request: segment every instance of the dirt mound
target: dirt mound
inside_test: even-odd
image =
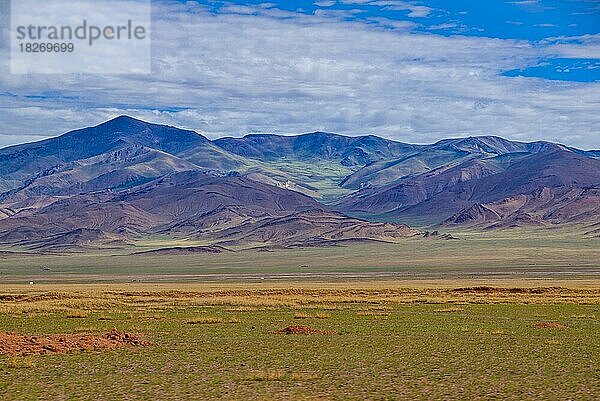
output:
[[[134,334],[119,331],[114,328],[112,331],[100,334],[55,334],[39,336],[30,336],[22,335],[12,332],[0,332],[0,354],[5,355],[19,355],[52,354],[65,353],[78,350],[99,349],[114,349],[129,346],[147,346],[151,344]]]
[[[535,324],[535,328],[548,328],[565,329],[569,327],[562,325],[558,323],[552,322],[539,322]]]
[[[545,287],[523,288],[519,287],[507,288],[500,287],[478,286],[473,287],[467,287],[455,288],[451,290],[451,292],[464,293],[491,294],[503,293],[510,294],[543,294],[548,293],[559,292],[564,289],[561,287]]]
[[[274,331],[273,330],[272,334],[325,334],[334,335],[338,333],[334,331],[325,331],[316,329],[306,326],[296,325],[292,325],[294,326],[289,326],[280,330]]]

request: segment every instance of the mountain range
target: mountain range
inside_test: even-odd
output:
[[[219,247],[244,244],[290,246],[302,246],[353,241],[391,241],[425,234],[401,223],[446,227],[469,226],[488,229],[522,226],[553,226],[561,224],[580,224],[596,237],[600,218],[600,151],[587,151],[549,142],[516,142],[493,136],[446,139],[430,145],[407,144],[371,135],[352,137],[321,132],[292,136],[262,134],[221,138],[213,141],[193,131],[147,123],[124,115],[97,126],[76,130],[54,138],[0,149],[0,243],[43,249],[88,245],[119,246],[144,235],[192,239]]]

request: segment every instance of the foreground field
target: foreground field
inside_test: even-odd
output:
[[[447,281],[437,288],[427,288],[420,282],[295,283],[226,285],[172,284],[86,285],[84,291],[73,285],[5,286],[0,288],[0,330],[38,336],[54,333],[102,333],[117,329],[139,335],[153,345],[105,350],[74,351],[64,354],[0,356],[0,393],[2,400],[49,399],[107,400],[241,399],[565,399],[597,399],[600,395],[600,289],[597,280],[580,281],[574,288],[459,288],[459,282]],[[323,331],[327,334],[273,334],[277,330],[300,325]]]

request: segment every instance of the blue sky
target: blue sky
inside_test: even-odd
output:
[[[101,122],[119,114],[127,114],[147,120],[193,129],[211,138],[257,132],[289,134],[321,130],[351,135],[372,134],[409,142],[426,143],[449,137],[476,135],[498,135],[517,140],[552,140],[587,149],[600,147],[600,1],[491,0],[481,1],[456,0],[448,1],[369,0],[267,1],[153,1],[152,75],[88,75],[77,74],[20,76],[8,74],[6,61],[0,68],[0,147],[35,140]],[[9,59],[4,45],[1,61]]]
[[[409,21],[415,23],[414,31],[429,32],[444,35],[460,35],[483,36],[507,39],[521,39],[537,41],[550,37],[575,36],[599,33],[600,2],[594,0],[582,1],[557,0],[553,1],[521,0],[505,1],[499,0],[474,1],[470,0],[379,1],[345,0],[302,1],[255,1],[225,2],[221,1],[207,2],[213,12],[217,13],[232,3],[237,5],[254,7],[263,6],[310,15],[320,11],[352,12],[346,20],[355,21],[372,22],[376,18],[387,18],[392,20]]]

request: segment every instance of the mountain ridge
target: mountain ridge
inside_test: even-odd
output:
[[[549,152],[535,153],[517,160],[505,167],[488,163],[494,159],[472,160],[464,161],[455,166],[444,167],[390,184],[385,186],[365,189],[341,200],[337,209],[352,213],[365,213],[375,210],[388,216],[407,217],[414,222],[419,216],[434,217],[425,221],[430,224],[443,221],[461,211],[469,214],[469,208],[475,205],[485,205],[519,195],[526,195],[542,188],[558,188],[585,189],[600,185],[600,161],[568,150],[557,149]]]
[[[236,244],[268,240],[295,246],[302,243],[363,240],[388,241],[419,234],[403,225],[369,222],[342,214],[359,215],[368,219],[455,227],[458,223],[486,228],[503,228],[515,225],[547,225],[577,222],[596,223],[592,205],[600,199],[594,188],[600,185],[600,151],[586,151],[546,141],[518,142],[491,135],[487,136],[444,139],[429,145],[414,145],[369,135],[351,137],[323,132],[295,135],[251,134],[240,138],[224,137],[212,141],[196,132],[121,116],[98,125],[73,131],[55,138],[0,149],[0,240],[11,244],[47,240],[55,245],[60,240],[119,244],[139,235],[168,235],[181,238],[194,238]],[[545,204],[535,192],[551,191]],[[311,204],[309,209],[296,210],[296,204]],[[280,201],[267,202],[266,196]],[[144,198],[145,191],[155,198]],[[216,191],[206,191],[212,184]]]

